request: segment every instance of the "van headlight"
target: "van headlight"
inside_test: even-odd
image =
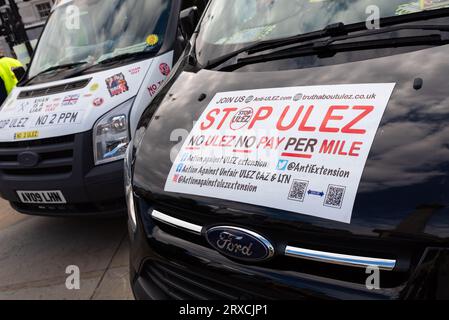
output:
[[[130,140],[129,125],[129,114],[134,101],[134,99],[130,99],[124,103],[109,112],[97,121],[94,127],[93,134],[93,146],[95,165],[98,165],[119,160],[124,158]]]

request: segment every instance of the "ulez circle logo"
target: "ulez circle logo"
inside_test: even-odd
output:
[[[233,117],[230,124],[230,128],[233,130],[239,130],[243,128],[247,125],[248,125],[251,120],[252,119],[254,114],[254,110],[250,107],[246,107],[242,109],[236,112],[236,113]]]
[[[255,99],[255,97],[251,95],[252,96],[250,96],[246,98],[245,103],[249,104],[250,103]]]

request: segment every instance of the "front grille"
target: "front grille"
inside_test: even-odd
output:
[[[73,152],[75,140],[75,135],[69,135],[67,136],[29,141],[25,141],[6,143],[0,143],[0,173],[9,178],[20,177],[48,177],[66,175],[71,174],[73,163]],[[40,159],[38,164],[33,167],[26,167],[21,165],[18,161],[18,156],[25,151],[29,151],[37,153]]]
[[[279,253],[275,258],[265,263],[263,266],[278,273],[295,273],[302,276],[319,278],[325,281],[337,281],[349,287],[358,286],[365,287],[367,277],[366,268],[350,266],[342,264],[332,263],[291,257]],[[398,261],[397,268],[392,271],[384,270],[380,269],[381,287],[387,289],[393,289],[403,286],[407,281],[410,275],[409,271],[419,260],[421,256],[421,250],[415,247],[418,253],[409,257],[404,249],[400,255],[393,256],[390,251],[376,251],[377,254],[370,253],[376,241],[376,246],[385,245],[378,238],[375,241],[367,243],[366,248],[371,248],[368,253],[357,253],[357,255],[369,257],[382,257],[388,259],[394,259]],[[193,234],[193,233],[163,222],[153,219],[146,226],[148,231],[155,225],[166,234],[199,246],[203,246],[205,251],[211,249],[204,237]],[[324,244],[318,241],[314,243],[308,242],[302,243],[307,248],[313,250],[319,250],[349,255],[353,254],[345,246],[341,246],[339,242],[334,240]],[[144,212],[149,210],[154,211],[148,202],[138,200],[139,208],[146,208],[141,211]],[[203,223],[198,219],[197,220],[189,219],[187,222],[199,225],[212,225],[213,222]],[[170,216],[184,221],[183,216],[174,214],[170,211]],[[228,224],[233,225],[233,221],[222,221],[223,226]],[[209,217],[205,214],[200,217],[205,222]],[[160,254],[167,255],[167,249],[161,249]],[[301,246],[301,243],[297,244],[297,242],[291,242],[291,244]],[[186,246],[182,250],[189,250]],[[162,212],[169,212],[167,209]],[[204,272],[203,268],[200,272]]]
[[[236,289],[235,286],[231,286],[212,277],[208,277],[202,272],[195,272],[190,269],[170,266],[154,261],[145,263],[143,276],[145,280],[150,282],[158,288],[164,294],[166,299],[181,300],[250,300],[268,298],[256,296],[252,293],[242,291],[242,289]]]
[[[81,81],[72,82],[60,85],[37,89],[31,90],[23,91],[18,95],[18,99],[27,99],[39,97],[66,92],[77,90],[81,89],[87,86],[91,79],[79,80]]]
[[[66,136],[62,136],[37,140],[26,141],[8,142],[0,142],[0,149],[7,148],[23,148],[30,147],[43,146],[57,144],[62,143],[73,142],[74,135],[68,135]]]

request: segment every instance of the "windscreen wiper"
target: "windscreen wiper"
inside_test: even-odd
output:
[[[282,56],[284,50],[287,50],[292,53],[300,49],[305,48],[306,54],[311,47],[314,50],[325,49],[330,47],[330,45],[338,41],[342,41],[359,38],[394,32],[404,30],[423,30],[432,31],[449,32],[449,25],[397,25],[399,26],[386,27],[379,29],[366,30],[355,34],[330,37],[324,40],[304,43],[299,45],[300,46],[289,47],[280,51],[276,51],[266,55],[256,56],[258,60],[263,59],[269,59],[273,56],[279,57],[279,59],[283,59]],[[263,48],[251,48],[243,52],[247,53],[249,56],[259,52],[268,50],[265,45]],[[237,63],[245,62],[249,62],[251,58],[245,58],[239,59]],[[434,38],[433,41],[440,43],[442,40],[440,36],[439,40]],[[223,58],[223,62],[215,65],[215,68],[229,59],[224,59]],[[371,43],[375,44],[377,40],[372,40]],[[427,40],[425,39],[419,39],[420,42]],[[281,43],[280,47],[285,47],[285,45]],[[402,42],[406,46],[406,40]],[[411,37],[416,39],[420,37]],[[352,44],[351,47],[355,47]],[[295,58],[295,55],[291,56]],[[411,38],[407,37],[405,39]]]
[[[293,49],[303,47],[307,47],[311,45],[311,44],[316,47],[319,46],[327,46],[338,41],[343,41],[357,38],[366,37],[388,33],[405,30],[415,30],[432,31],[449,32],[449,25],[397,25],[399,26],[387,27],[379,29],[370,29],[354,34],[350,35],[346,35],[331,37],[325,40],[308,43],[299,46],[289,47]],[[266,49],[262,49],[254,49],[246,51],[249,55],[268,50]]]
[[[390,32],[395,30],[387,30],[389,27],[421,20],[432,19],[447,16],[449,15],[449,8],[432,10],[406,15],[381,18],[380,22],[382,29],[367,30],[366,22],[351,24],[338,23],[329,25],[321,30],[285,38],[262,41],[255,43],[217,58],[208,61],[204,68],[207,69],[212,69],[217,67],[242,53],[246,53],[251,54],[281,47],[329,37],[333,37],[341,35],[344,36],[350,33],[360,31],[370,31],[370,32],[386,30],[385,32]],[[405,30],[405,27],[412,27],[409,29],[420,29],[413,26],[404,25],[400,28]]]
[[[212,69],[239,55],[239,54],[247,52],[255,52],[268,50],[270,49],[303,42],[326,37],[339,34],[346,34],[346,25],[342,23],[338,23],[336,24],[332,24],[321,30],[285,38],[268,40],[258,42],[245,47],[208,61],[204,68],[207,69]]]
[[[337,44],[333,44],[333,38],[329,41],[318,41],[307,46],[301,46],[280,50],[267,54],[263,54],[239,59],[234,63],[226,66],[220,69],[222,71],[233,71],[247,65],[285,59],[316,55],[322,57],[329,57],[341,52],[348,52],[358,50],[369,50],[387,48],[391,48],[427,45],[433,45],[435,46],[449,44],[449,39],[444,39],[438,34],[430,35],[406,37],[399,37],[361,41],[356,41]]]
[[[449,8],[444,9],[425,11],[417,13],[398,16],[385,17],[380,20],[381,29],[368,29],[365,22],[356,23],[347,25],[342,23],[338,23],[329,25],[322,30],[292,37],[278,40],[276,39],[270,40],[265,43],[256,43],[255,48],[248,50],[252,53],[259,52],[280,47],[310,40],[314,40],[328,36],[333,37],[340,35],[347,35],[350,33],[361,31],[371,31],[375,32],[378,31],[381,33],[389,27],[397,26],[416,21],[437,18],[447,16],[449,15]],[[429,25],[414,26],[412,24],[410,29],[425,29],[427,28],[435,30],[433,24]],[[403,25],[397,30],[405,29]],[[395,30],[390,29],[384,32],[390,32]]]
[[[38,77],[50,72],[65,69],[72,69],[82,65],[84,65],[88,63],[87,61],[79,61],[81,62],[76,62],[59,65],[52,66],[37,74],[31,78],[27,80],[27,83]]]

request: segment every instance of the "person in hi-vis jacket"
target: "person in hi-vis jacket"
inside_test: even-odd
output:
[[[15,86],[17,85],[18,81],[14,72],[15,68],[23,67],[21,63],[17,60],[12,58],[6,57],[0,53],[0,106],[4,102]]]

